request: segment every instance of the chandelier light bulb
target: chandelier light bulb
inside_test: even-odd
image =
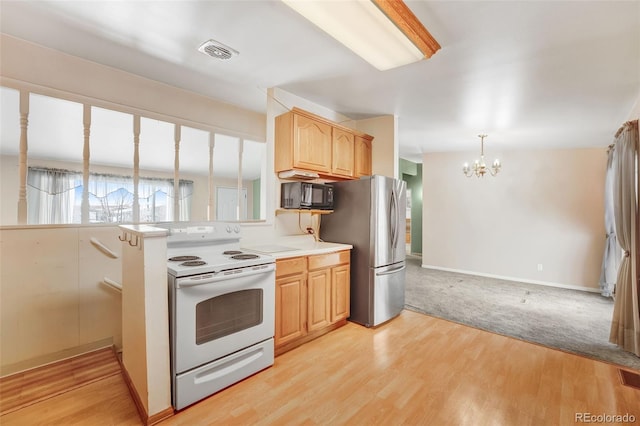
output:
[[[481,144],[480,159],[475,160],[472,167],[469,167],[469,164],[465,162],[463,166],[463,172],[467,177],[471,177],[475,175],[477,177],[483,177],[487,172],[494,176],[501,170],[501,164],[499,159],[494,160],[491,168],[487,167],[484,161],[484,139],[487,135],[482,134],[477,136],[481,138]]]

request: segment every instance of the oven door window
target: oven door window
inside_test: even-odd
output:
[[[196,344],[200,345],[252,327],[262,323],[263,317],[262,303],[263,295],[263,289],[250,289],[224,294],[201,302],[196,305]]]

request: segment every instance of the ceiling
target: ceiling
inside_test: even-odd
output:
[[[640,1],[405,1],[442,47],[432,58],[388,71],[378,71],[279,1],[33,1],[1,1],[1,32],[262,113],[266,110],[266,88],[277,87],[355,119],[391,114],[398,116],[400,157],[420,162],[424,152],[478,150],[478,133],[488,133],[487,150],[543,148],[602,147],[610,143],[617,128],[627,119],[640,93]],[[196,51],[198,46],[211,37],[241,52],[229,61],[217,61]]]

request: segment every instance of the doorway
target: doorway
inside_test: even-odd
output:
[[[225,221],[246,220],[247,210],[247,192],[246,187],[242,189],[241,203],[238,203],[238,188],[222,187],[216,187],[216,220]]]

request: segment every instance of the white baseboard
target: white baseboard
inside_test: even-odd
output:
[[[499,279],[509,281],[526,283],[546,286],[560,288],[576,290],[596,293],[600,293],[600,290],[596,288],[590,288],[566,284],[543,281],[496,275],[471,271],[448,268],[422,264],[421,268],[439,270],[464,274]]]

